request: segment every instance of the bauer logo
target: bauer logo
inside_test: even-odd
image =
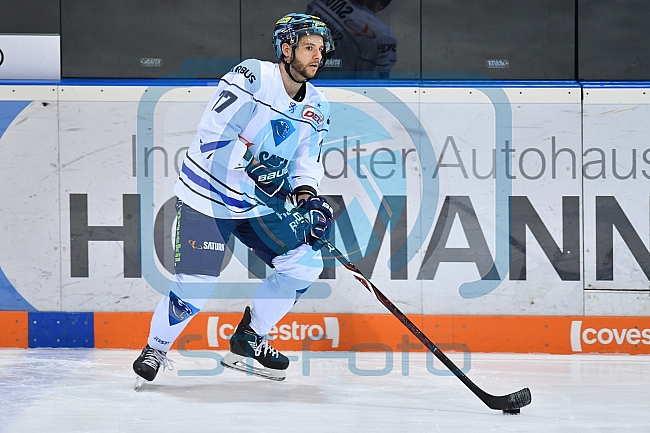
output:
[[[339,323],[337,317],[323,317],[321,323],[301,323],[295,320],[289,323],[281,323],[272,327],[268,335],[269,340],[290,341],[288,340],[301,341],[308,339],[315,340],[331,340],[331,347],[336,349],[339,345]],[[229,340],[235,329],[238,323],[220,323],[220,316],[212,316],[208,318],[207,326],[208,344],[209,347],[220,347],[220,340]]]
[[[486,64],[487,68],[509,68],[509,60],[503,59],[491,59],[486,61]]]
[[[577,352],[590,351],[589,346],[598,344],[616,349],[621,349],[625,350],[625,346],[636,346],[640,344],[645,345],[650,345],[650,328],[640,329],[636,326],[628,327],[589,327],[583,326],[583,321],[572,321],[570,337],[571,341],[571,348],[573,352]]]
[[[162,67],[162,59],[160,58],[141,58],[139,61],[140,66],[143,67]]]

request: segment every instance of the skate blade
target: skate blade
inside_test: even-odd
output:
[[[134,387],[134,389],[136,392],[140,390],[145,381],[145,379],[139,376],[136,376],[136,381]]]
[[[221,362],[221,365],[227,368],[242,372],[248,375],[251,375],[267,379],[277,381],[285,380],[286,376],[286,371],[269,369],[264,367],[258,367],[259,363],[251,358],[248,358],[229,352]]]

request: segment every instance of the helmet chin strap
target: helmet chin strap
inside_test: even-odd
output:
[[[297,80],[292,74],[290,70],[290,66],[295,60],[295,47],[292,47],[292,53],[291,62],[287,62],[283,59],[282,58],[282,62],[284,65],[285,70],[291,79],[293,81],[299,84],[303,84],[310,80],[306,78],[302,81]]]
[[[309,80],[305,78],[303,81],[301,81],[297,80],[292,74],[290,70],[290,63],[285,62],[287,61],[282,60],[282,62],[284,65],[285,70],[290,78],[291,78],[291,80],[299,84],[303,84],[307,82]]]

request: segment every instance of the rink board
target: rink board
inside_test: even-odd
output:
[[[460,352],[497,352],[562,354],[581,353],[609,353],[650,354],[650,317],[484,316],[424,316],[414,315],[408,318],[435,344],[443,351]],[[322,352],[327,351],[421,352],[427,350],[393,315],[303,314],[289,313],[269,333],[273,346],[281,350]],[[0,312],[0,327],[3,331],[0,347],[91,347],[109,349],[138,349],[146,345],[152,313],[94,313],[89,328],[77,328],[69,325],[79,319],[79,313],[57,313]],[[241,315],[232,313],[201,313],[194,318],[172,347],[179,350],[227,350],[230,336],[241,319]],[[53,325],[56,321],[67,322],[69,326]],[[33,321],[50,322],[39,327]],[[94,345],[88,345],[84,340],[94,341]]]
[[[320,188],[337,209],[332,240],[399,308],[446,344],[466,343],[472,350],[548,351],[553,354],[581,351],[640,353],[647,349],[646,325],[617,322],[628,315],[633,322],[650,316],[650,199],[647,186],[650,175],[650,123],[650,83],[511,82],[413,82],[405,83],[320,83],[332,107],[332,126],[321,154],[326,173]],[[54,82],[30,83],[3,82],[0,86],[0,192],[6,205],[0,208],[0,241],[8,247],[0,259],[0,311],[45,314],[42,321],[23,323],[24,313],[2,319],[1,347],[27,347],[43,343],[63,347],[134,347],[142,344],[139,332],[146,334],[146,325],[172,275],[173,187],[183,155],[217,82]],[[394,345],[403,335],[381,304],[330,256],[325,272],[295,306],[291,313],[320,315],[299,332],[316,335],[329,323],[382,322],[364,339],[350,336],[333,349],[331,337],[312,342],[317,350],[342,350],[361,343]],[[203,310],[206,315],[219,315],[219,322],[198,317],[190,326],[201,330],[201,340],[188,340],[188,347],[223,347],[224,343],[207,331],[240,315],[261,279],[272,272],[236,241],[230,246],[218,289]],[[287,328],[278,329],[277,344],[297,345]],[[518,346],[506,337],[522,329],[534,333]],[[597,317],[611,317],[615,324],[589,325]],[[114,319],[97,319],[124,313],[123,331]]]

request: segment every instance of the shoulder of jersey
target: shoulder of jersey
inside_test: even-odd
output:
[[[262,81],[267,77],[273,73],[273,69],[274,63],[263,61],[256,59],[247,59],[232,68],[228,74],[224,78],[234,81],[233,83],[241,86],[250,92],[255,93],[260,89]]]
[[[319,102],[328,103],[328,102],[323,92],[312,84],[307,82],[307,93],[304,103],[312,103]]]
[[[328,131],[330,122],[330,108],[329,103],[322,92],[309,83],[306,97],[303,102],[302,115],[303,120],[309,120],[313,126],[318,130],[324,129]]]
[[[376,37],[379,38],[386,37],[390,38],[395,39],[391,28],[378,17],[373,14],[369,14],[368,18],[367,23],[376,33]]]

